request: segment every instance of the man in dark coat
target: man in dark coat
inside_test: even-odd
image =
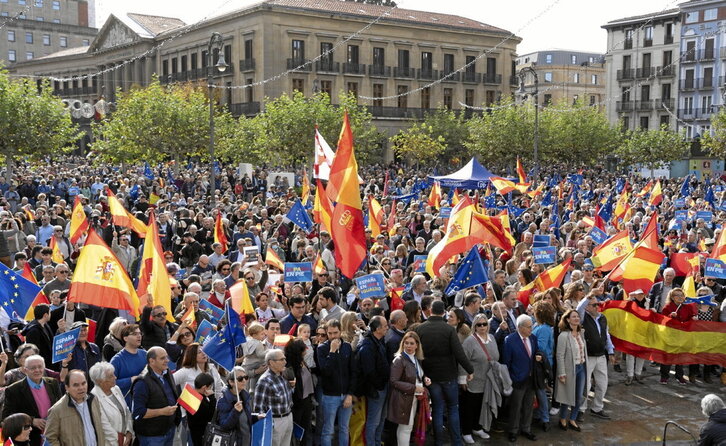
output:
[[[25,338],[27,343],[31,343],[37,346],[40,354],[48,365],[57,372],[59,364],[52,364],[52,342],[54,334],[49,325],[50,318],[51,318],[49,304],[39,304],[34,309],[34,319],[23,329],[21,333]]]

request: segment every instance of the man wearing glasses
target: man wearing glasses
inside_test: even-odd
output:
[[[57,290],[62,292],[66,292],[69,290],[71,282],[70,279],[70,270],[67,265],[63,264],[55,265],[55,269],[54,271],[55,277],[47,283],[43,288],[43,292],[46,296],[50,295],[53,291]]]
[[[167,320],[168,313],[164,306],[158,305],[154,306],[150,295],[148,297],[148,304],[144,307],[140,321],[140,325],[143,338],[142,343],[143,348],[148,351],[151,347],[158,346],[163,348],[168,340],[172,337],[179,326]]]
[[[58,248],[64,260],[68,260],[73,252],[73,248],[68,238],[64,236],[64,232],[62,226],[53,226],[53,235],[54,241]],[[49,245],[50,247],[50,240]]]
[[[138,256],[136,248],[130,245],[129,234],[120,234],[120,238],[114,230],[112,242],[112,249],[121,264],[127,272],[131,272],[131,266]]]
[[[124,348],[115,355],[110,362],[114,368],[118,386],[125,397],[127,405],[131,408],[132,396],[130,390],[135,380],[137,380],[147,364],[146,358],[147,354],[146,350],[141,348],[142,338],[142,334],[139,326],[135,324],[128,324],[121,331],[121,338],[124,343]]]
[[[594,396],[590,414],[602,419],[609,420],[610,416],[603,411],[604,405],[603,401],[607,390],[608,380],[608,357],[614,365],[614,347],[611,341],[606,318],[599,310],[599,305],[596,297],[592,296],[581,300],[577,307],[583,326],[588,355],[586,363],[587,369],[586,393],[589,393],[589,385],[594,377]],[[582,402],[581,413],[585,413],[587,406],[587,397]]]
[[[290,445],[293,427],[292,413],[293,391],[296,382],[294,376],[290,381],[285,376],[286,361],[284,352],[280,350],[269,350],[265,356],[265,362],[268,368],[258,380],[254,394],[254,413],[265,414],[268,410],[272,410],[273,423],[272,446],[286,446]]]

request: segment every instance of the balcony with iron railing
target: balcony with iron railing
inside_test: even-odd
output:
[[[286,61],[287,70],[294,70],[297,72],[310,72],[312,68],[312,64],[310,60],[307,59],[289,58]]]
[[[685,109],[678,109],[678,113],[677,114],[680,119],[695,119],[699,116],[699,112],[698,108],[687,108]]]
[[[638,111],[649,111],[653,110],[653,101],[651,100],[637,100],[639,101],[635,101],[635,109]]]
[[[417,79],[422,80],[431,80],[438,79],[438,70],[428,69],[429,68],[423,69],[423,68],[417,70]]]
[[[640,67],[642,68],[637,68],[636,71],[635,77],[639,79],[649,78],[656,75],[655,74],[656,72],[655,67]]]
[[[345,62],[347,63],[343,63],[343,74],[362,75],[366,75],[366,65],[357,63]]]
[[[696,88],[704,90],[709,90],[713,89],[715,85],[714,84],[716,79],[712,77],[707,77],[709,78],[703,78],[697,79],[697,84]]]
[[[315,71],[319,73],[336,73],[336,74],[340,72],[340,63],[331,60],[321,59],[315,62]]]
[[[482,75],[483,79],[483,83],[486,84],[501,84],[502,79],[502,75],[501,74],[489,73],[485,73]]]
[[[691,78],[687,78],[685,79],[681,79],[679,83],[679,88],[682,90],[692,90],[698,88],[698,83],[699,79]]]
[[[665,35],[664,40],[664,44],[672,44],[674,41],[674,36],[672,35]]]
[[[633,45],[633,43],[632,38],[630,39],[625,39],[624,42],[624,49],[632,49]]]
[[[519,77],[516,75],[513,75],[509,76],[509,82],[510,86],[517,86],[519,83]]]
[[[391,77],[391,67],[382,65],[373,64],[368,66],[368,72],[369,76],[374,77]]]
[[[237,103],[228,105],[229,111],[234,117],[245,116],[253,116],[259,113],[261,109],[260,106],[260,102],[248,102],[246,103]]]
[[[244,59],[240,60],[239,64],[239,68],[240,72],[254,71],[255,69],[255,61],[254,57],[249,59]]]
[[[617,70],[616,77],[618,81],[631,80],[635,79],[635,69],[630,68],[626,68],[626,69]]]
[[[368,106],[367,109],[373,117],[384,118],[420,119],[423,119],[426,114],[432,114],[436,112],[436,109],[416,108],[409,108],[378,106]]]
[[[655,109],[658,110],[666,110],[666,109],[671,111],[674,109],[675,105],[675,100],[672,98],[667,98],[663,99],[658,99],[656,100]]]
[[[673,65],[669,65],[660,67],[662,66],[657,67],[656,72],[658,77],[671,77],[675,75],[675,71],[676,71]]]
[[[415,69],[410,67],[394,67],[394,77],[399,78],[406,78],[411,79],[415,78]]]
[[[466,71],[462,72],[462,82],[467,83],[477,83],[477,84],[482,82],[482,75],[483,74],[474,72],[473,72]]]
[[[621,112],[630,112],[634,110],[635,106],[635,101],[632,101],[628,100],[626,101],[617,101],[616,104],[616,110],[618,113]]]
[[[451,70],[442,70],[440,73],[440,77],[441,77],[443,82],[459,82],[461,77],[461,73],[457,71]]]

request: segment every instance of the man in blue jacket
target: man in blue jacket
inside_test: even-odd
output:
[[[523,314],[516,318],[516,325],[517,331],[507,336],[504,341],[503,362],[508,368],[514,390],[509,398],[509,413],[508,438],[510,442],[516,442],[518,433],[532,441],[536,441],[536,437],[531,431],[531,424],[533,409],[534,388],[533,373],[535,360],[542,361],[541,356],[535,354],[538,345],[536,336],[532,335],[532,321],[530,316]]]

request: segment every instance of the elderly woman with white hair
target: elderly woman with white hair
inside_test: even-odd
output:
[[[698,446],[716,446],[726,444],[726,405],[720,397],[714,394],[708,394],[702,399],[701,403],[702,413],[710,419],[701,427]]]
[[[89,371],[90,378],[95,385],[91,392],[100,402],[102,417],[102,426],[104,433],[104,442],[98,446],[130,446],[133,439],[133,418],[120,389],[116,384],[115,368],[108,362],[99,362],[92,366]]]
[[[103,340],[102,354],[104,361],[110,361],[115,355],[117,353],[123,349],[124,343],[121,335],[121,331],[128,323],[125,317],[116,317],[109,326],[109,332]]]

